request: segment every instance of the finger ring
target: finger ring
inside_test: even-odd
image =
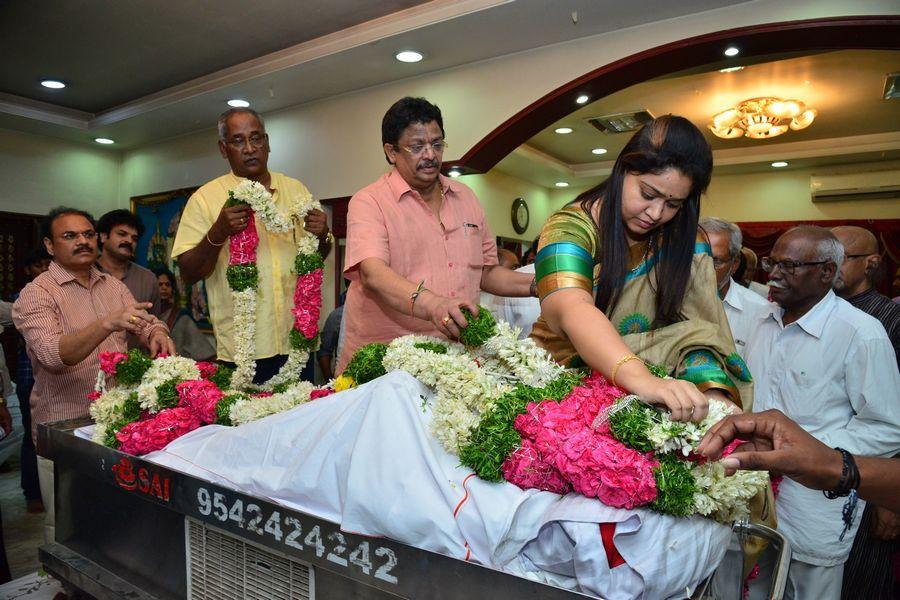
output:
[[[451,319],[449,315],[446,315],[445,317],[441,319],[441,323],[446,326],[450,321]]]
[[[136,321],[136,317],[133,315],[131,315],[129,319],[130,322],[134,323]]]

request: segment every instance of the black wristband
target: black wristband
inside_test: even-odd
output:
[[[843,462],[841,475],[838,483],[834,490],[826,491],[822,491],[826,498],[831,499],[848,496],[851,491],[858,488],[860,481],[860,477],[858,468],[853,457],[847,450],[838,447],[834,448],[841,453]]]

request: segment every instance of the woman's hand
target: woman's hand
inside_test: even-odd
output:
[[[653,405],[665,406],[671,413],[670,419],[676,421],[701,421],[708,414],[708,401],[706,396],[698,390],[694,384],[683,380],[658,378],[648,373],[648,378],[637,385],[632,385],[630,390],[646,402]]]

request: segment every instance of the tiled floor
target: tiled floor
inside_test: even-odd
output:
[[[5,463],[10,467],[8,471],[0,472],[0,507],[2,511],[4,543],[12,577],[16,579],[35,572],[39,569],[37,549],[42,543],[42,527],[44,514],[33,514],[26,512],[25,500],[20,485],[19,457],[15,456]]]

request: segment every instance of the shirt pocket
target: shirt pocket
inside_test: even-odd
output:
[[[480,226],[469,223],[463,223],[463,241],[465,245],[467,265],[472,269],[482,270],[484,264],[484,256],[482,246],[482,238]]]
[[[824,402],[827,397],[828,387],[827,375],[820,368],[817,373],[810,369],[803,369],[797,367],[789,370],[785,378],[782,393],[785,403],[784,413],[802,425],[812,425],[819,421],[821,416],[821,411],[825,409]]]

